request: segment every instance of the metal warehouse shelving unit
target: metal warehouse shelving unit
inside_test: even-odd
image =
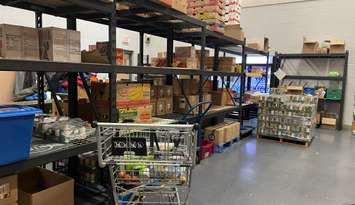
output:
[[[77,90],[77,79],[78,75],[82,77],[84,72],[108,73],[110,89],[110,122],[117,122],[116,99],[116,77],[118,73],[137,74],[142,78],[146,74],[161,74],[167,76],[168,82],[172,83],[173,77],[179,75],[200,76],[199,91],[202,102],[202,88],[207,79],[214,75],[214,89],[217,89],[218,77],[241,76],[245,86],[245,74],[223,72],[217,71],[219,52],[226,52],[237,55],[241,55],[243,60],[243,72],[246,65],[246,58],[249,53],[264,55],[267,53],[245,47],[245,41],[240,41],[206,29],[207,25],[203,22],[178,11],[166,7],[154,0],[119,0],[113,2],[88,0],[55,0],[51,1],[41,0],[0,0],[0,4],[36,12],[35,21],[36,28],[42,28],[42,14],[49,14],[67,19],[67,29],[76,30],[76,20],[80,19],[109,26],[108,34],[110,47],[109,54],[109,64],[70,63],[58,62],[0,59],[0,71],[24,71],[37,72],[38,80],[39,107],[44,108],[44,87],[46,79],[54,97],[55,93],[51,88],[47,72],[67,72],[69,76],[68,96],[69,100],[69,117],[77,117],[78,113]],[[66,146],[62,149],[36,156],[31,156],[29,160],[0,167],[0,177],[32,167],[63,159],[69,158],[69,165],[76,166],[75,156],[82,153],[97,150],[95,142],[88,141],[79,145]],[[116,28],[122,28],[140,32],[140,53],[137,66],[126,66],[116,65],[115,59],[116,53]],[[143,66],[144,34],[149,34],[162,37],[167,39],[167,68]],[[171,67],[173,62],[174,40],[201,46],[200,70]],[[240,114],[243,109],[242,97],[234,106],[216,111],[211,111],[206,115],[210,118],[223,115],[238,110]],[[206,71],[204,59],[206,46],[215,49],[214,71]],[[96,117],[95,103],[91,95],[90,86],[83,83]],[[116,3],[125,4],[131,6],[120,10],[116,10]],[[196,32],[183,32],[184,29],[200,29]],[[244,93],[244,87],[241,86],[240,94]],[[226,88],[230,86],[230,82],[227,80]],[[193,121],[195,116],[191,116],[189,120]],[[241,114],[239,121],[243,121]],[[174,116],[175,120],[179,116]]]
[[[340,59],[344,61],[344,63],[341,71],[344,72],[339,76],[303,75],[288,75],[283,79],[298,80],[303,80],[324,81],[337,82],[341,84],[342,88],[342,96],[340,100],[321,99],[320,103],[325,103],[329,102],[338,103],[340,107],[339,117],[337,121],[336,128],[338,130],[342,130],[343,124],[344,106],[345,100],[345,96],[347,80],[348,66],[348,62],[349,52],[347,51],[344,53],[333,53],[321,54],[276,54],[274,58],[274,62],[273,67],[272,74],[278,70],[276,69],[282,68],[285,61],[294,59],[305,60],[315,59],[322,60],[327,60],[332,61],[330,60]],[[276,79],[274,75],[272,75],[271,83],[273,87],[277,87],[280,82]]]

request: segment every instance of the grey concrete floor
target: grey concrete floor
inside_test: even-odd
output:
[[[350,131],[344,131],[340,132],[322,129],[317,131],[317,136],[309,148],[286,143],[282,144],[264,139],[256,139],[252,137],[235,144],[223,154],[216,154],[196,167],[193,173],[190,205],[334,205],[355,204],[355,137],[352,137]]]

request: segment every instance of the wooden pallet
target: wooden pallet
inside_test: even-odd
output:
[[[225,150],[226,149],[232,146],[232,144],[233,144],[239,141],[240,139],[241,138],[237,137],[235,138],[234,138],[231,140],[223,144],[217,145],[215,145],[214,150],[215,153],[223,153]]]
[[[257,138],[260,139],[265,139],[274,141],[278,141],[280,143],[287,143],[291,144],[300,145],[305,147],[309,147],[311,144],[313,140],[313,137],[311,141],[304,141],[296,139],[283,138],[277,137],[268,136],[262,135],[257,135]]]

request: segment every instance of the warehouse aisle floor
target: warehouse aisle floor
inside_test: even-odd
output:
[[[254,138],[244,139],[222,154],[216,154],[194,169],[190,205],[301,205],[334,205],[355,204],[355,137],[352,137],[350,131],[339,132],[330,130],[317,130],[317,136],[309,148],[288,144],[280,144],[276,142],[264,139],[258,140]]]

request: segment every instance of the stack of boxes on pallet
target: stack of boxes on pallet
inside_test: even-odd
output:
[[[0,24],[0,57],[4,58],[13,59],[38,60],[58,61],[65,62],[81,62],[80,32],[76,31],[68,30],[57,28],[44,28],[38,29],[27,27],[4,24]]]
[[[228,25],[240,25],[241,6],[241,0],[226,0],[225,18],[225,24]]]
[[[309,142],[312,140],[315,126],[316,113],[318,98],[313,96],[295,95],[287,95],[283,94],[281,95],[273,94],[269,96],[260,96],[258,115],[258,126],[257,131],[259,136],[276,137],[282,139],[292,139],[296,141]]]
[[[160,2],[167,6],[172,8],[176,10],[186,14],[187,12],[187,1],[185,0],[160,0]]]
[[[208,25],[208,29],[212,31],[221,32],[219,33],[224,33],[224,19],[226,4],[225,0],[188,0],[188,15],[189,15],[206,22]]]
[[[214,142],[215,146],[215,152],[219,153],[223,152],[225,144],[233,143],[233,141],[238,140],[240,136],[240,123],[238,122],[225,122],[213,126],[207,127],[205,129],[205,134],[204,132],[205,140],[211,140]]]

